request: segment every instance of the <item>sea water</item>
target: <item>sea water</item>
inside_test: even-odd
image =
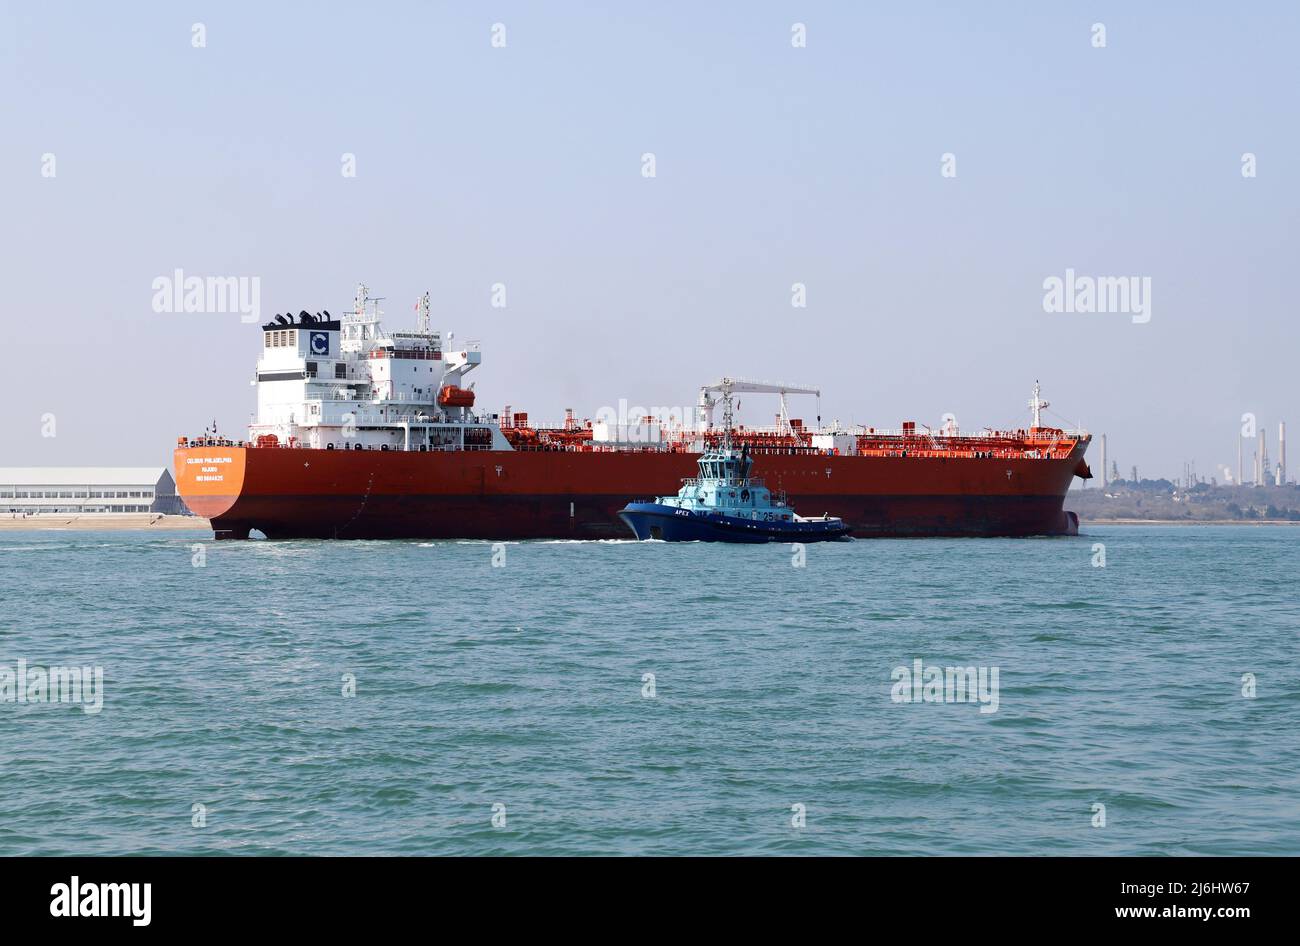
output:
[[[209,532],[0,532],[0,854],[1300,854],[1300,672],[1297,668],[1299,529],[1283,527],[1086,527],[1078,538],[854,541],[801,547],[615,542],[211,542]],[[56,669],[87,668],[81,696],[50,685]]]

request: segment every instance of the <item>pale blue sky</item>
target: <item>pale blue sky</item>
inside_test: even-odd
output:
[[[586,416],[623,398],[646,406],[692,404],[699,383],[727,374],[821,385],[823,417],[893,427],[906,418],[934,424],[949,410],[968,428],[1019,423],[1035,377],[1058,412],[1110,437],[1111,457],[1153,476],[1233,462],[1240,414],[1252,410],[1268,428],[1272,453],[1279,418],[1299,423],[1295,377],[1300,5],[1149,3],[468,3],[48,4],[0,3],[0,250],[4,280],[3,344],[14,393],[0,419],[1,464],[166,463],[177,434],[197,432],[215,416],[236,437],[248,419],[260,334],[235,316],[154,314],[150,281],[179,267],[194,275],[260,275],[264,311],[343,309],[360,279],[388,298],[390,327],[408,321],[417,294],[432,290],[436,325],[483,341],[479,402],[558,421],[567,406]],[[1081,274],[1151,276],[1152,321],[1135,326],[1126,315],[1045,314],[1042,281],[1069,268]],[[791,283],[807,284],[808,308],[790,307]],[[492,283],[507,284],[508,308],[489,306]],[[1258,178],[1241,177],[1241,154],[1257,154]],[[807,23],[808,48],[790,46],[794,22]],[[763,421],[769,404],[747,398],[747,420]],[[641,177],[641,153],[656,153],[657,178]],[[507,48],[491,48],[492,23],[506,24]],[[192,23],[207,25],[207,48],[191,47]],[[356,179],[339,174],[342,153],[356,154]],[[957,178],[939,175],[944,152],[956,154]],[[1106,24],[1107,48],[1091,46],[1092,23]],[[42,154],[56,154],[57,178],[41,177]],[[58,437],[41,437],[43,413],[56,414]]]

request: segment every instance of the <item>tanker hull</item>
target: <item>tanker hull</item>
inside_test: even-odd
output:
[[[190,446],[175,451],[176,487],[192,511],[210,519],[217,539],[246,538],[254,529],[270,538],[399,539],[630,539],[635,537],[617,513],[630,502],[671,493],[695,471],[697,454],[688,452],[470,451],[427,452]],[[826,456],[813,453],[758,453],[754,458],[754,473],[809,515],[827,514],[845,519],[857,537],[987,536],[1063,535],[1077,532],[1077,518],[1062,509],[1066,491],[1082,460],[1084,441],[1068,457],[1036,459],[954,458],[940,460],[902,457]]]

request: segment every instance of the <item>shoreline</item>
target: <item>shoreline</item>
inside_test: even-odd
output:
[[[154,514],[109,513],[105,514],[42,514],[25,517],[8,515],[0,518],[0,531],[126,531],[130,530],[147,531],[170,531],[187,530],[212,532],[209,521],[204,517]]]

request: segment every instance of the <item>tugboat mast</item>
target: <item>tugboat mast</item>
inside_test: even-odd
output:
[[[730,453],[732,446],[732,437],[733,415],[732,392],[729,385],[724,387],[722,391],[723,407],[723,422],[724,428],[722,444],[723,453]]]

